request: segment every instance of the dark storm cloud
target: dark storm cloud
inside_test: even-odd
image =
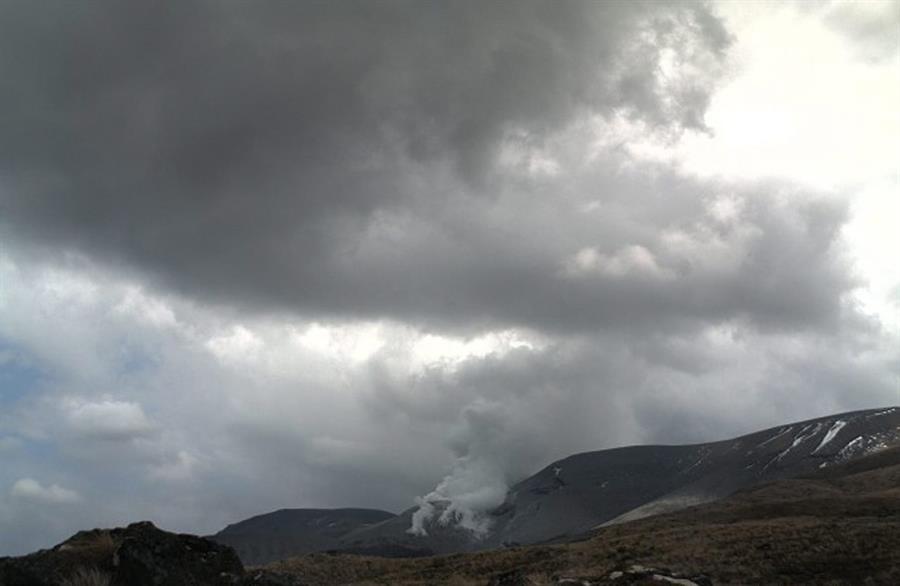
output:
[[[607,327],[641,330],[685,326],[691,323],[743,318],[764,328],[834,327],[843,315],[842,295],[854,287],[840,242],[840,231],[848,215],[844,204],[809,200],[801,193],[792,193],[789,201],[781,201],[763,188],[730,195],[727,201],[737,207],[732,217],[718,218],[705,209],[714,204],[716,189],[683,182],[666,173],[650,184],[635,175],[626,174],[613,178],[591,175],[605,187],[595,208],[585,212],[585,201],[550,200],[553,189],[565,190],[569,176],[546,191],[518,193],[501,202],[470,202],[467,210],[455,212],[455,224],[436,227],[403,220],[396,229],[382,229],[347,257],[346,281],[354,284],[344,294],[350,305],[377,304],[387,308],[402,298],[406,314],[433,320],[462,313],[477,316],[482,324],[523,324],[547,330],[581,331]]]
[[[499,164],[505,147],[540,149],[573,122],[590,115],[623,115],[667,132],[700,125],[716,65],[730,41],[727,33],[703,5],[573,2],[180,3],[176,6],[5,2],[0,23],[0,61],[4,82],[0,152],[0,204],[7,236],[48,250],[71,249],[142,271],[183,292],[256,309],[276,308],[352,316],[390,315],[401,319],[530,322],[567,325],[587,307],[595,308],[585,323],[597,325],[624,313],[616,298],[644,298],[643,305],[665,301],[638,283],[575,282],[557,274],[569,251],[568,232],[591,230],[572,202],[540,203],[574,186],[562,180],[519,190],[515,171]],[[604,192],[615,189],[614,169],[582,179],[598,183],[574,187]],[[537,229],[551,245],[530,258],[528,241]],[[384,229],[417,229],[385,247]],[[607,219],[602,231],[623,231]],[[509,190],[529,192],[497,199]],[[686,196],[674,200],[695,209]],[[624,217],[625,224],[649,219]]]

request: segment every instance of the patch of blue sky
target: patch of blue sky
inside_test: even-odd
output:
[[[46,381],[47,375],[39,366],[26,352],[12,344],[8,343],[0,337],[0,409],[4,405],[9,405],[17,402]]]
[[[136,343],[125,342],[120,345],[116,359],[116,364],[117,374],[122,377],[127,377],[142,373],[154,369],[159,366],[160,361],[157,355],[149,351],[141,345]]]

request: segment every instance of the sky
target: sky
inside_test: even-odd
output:
[[[357,506],[401,510],[442,498],[476,531],[510,485],[567,454],[631,444],[704,442],[731,437],[792,420],[900,403],[900,2],[745,2],[697,3],[561,1],[187,2],[160,4],[11,0],[0,5],[0,543],[0,556],[53,545],[77,530],[149,519],[168,530],[209,534],[237,520],[279,508]]]

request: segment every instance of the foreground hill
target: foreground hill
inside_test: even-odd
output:
[[[81,531],[53,548],[14,558],[0,558],[0,586],[288,586],[296,584],[296,580],[276,576],[261,570],[246,572],[233,549],[197,536],[166,532],[145,521],[132,524],[124,528]]]
[[[437,553],[474,551],[511,545],[539,543],[574,536],[601,525],[637,519],[723,498],[737,491],[776,479],[793,477],[829,467],[900,444],[900,407],[847,413],[779,426],[726,441],[684,446],[635,446],[577,454],[553,463],[512,487],[503,505],[489,513],[493,529],[479,540],[463,528],[431,522],[424,537],[408,533],[415,508],[375,525],[350,532],[341,538],[342,548],[376,550],[400,547]]]
[[[823,468],[798,478],[777,480],[738,492],[719,501],[661,515],[595,529],[577,542],[557,545],[540,545],[418,559],[388,559],[341,555],[313,554],[270,564],[269,571],[295,576],[307,584],[414,584],[499,585],[672,583],[690,584],[900,584],[900,449],[895,448]]]
[[[341,537],[349,533],[395,517],[394,513],[371,509],[343,508],[339,509],[285,509],[254,517],[228,526],[210,538],[220,543],[234,547],[244,564],[258,565],[304,553],[335,549],[342,546]]]

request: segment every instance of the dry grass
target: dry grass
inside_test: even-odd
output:
[[[61,586],[109,586],[111,583],[111,576],[107,573],[94,568],[86,568],[82,567],[77,569],[68,577],[61,581]]]
[[[854,519],[831,521],[807,517],[783,518],[721,524],[702,522],[671,525],[646,523],[641,527],[612,527],[587,542],[556,546],[536,546],[481,553],[406,560],[314,555],[300,557],[270,565],[270,569],[301,577],[305,584],[425,585],[430,584],[486,585],[491,577],[514,570],[523,571],[534,584],[553,584],[558,577],[604,577],[614,570],[636,564],[666,568],[686,574],[707,574],[717,584],[900,584],[900,515],[889,519]]]

